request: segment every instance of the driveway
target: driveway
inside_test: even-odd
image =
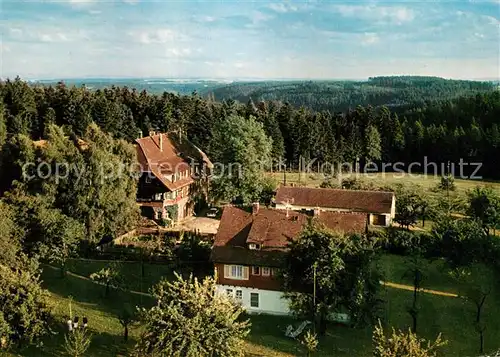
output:
[[[220,223],[221,222],[217,219],[206,217],[192,217],[178,224],[174,227],[169,230],[174,230],[179,231],[177,230],[192,231],[198,231],[203,234],[216,234]]]

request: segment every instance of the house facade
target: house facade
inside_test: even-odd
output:
[[[277,191],[275,198],[275,203],[276,209],[284,210],[289,209],[298,211],[309,212],[316,210],[335,212],[356,212],[368,214],[368,224],[376,226],[390,226],[395,216],[396,206],[395,196],[393,192],[371,191],[337,189],[317,188],[284,186],[280,186]]]
[[[251,212],[232,206],[225,207],[221,219],[219,228],[212,251],[211,258],[215,266],[218,292],[230,295],[240,302],[247,312],[285,315],[290,312],[288,301],[283,298],[283,294],[279,271],[283,266],[289,240],[297,237],[310,219],[317,220],[328,228],[359,233],[366,231],[367,223],[367,215],[354,213],[332,212],[316,212],[313,216],[298,212],[265,208],[255,204]]]
[[[174,222],[182,220],[193,215],[195,200],[202,197],[206,197],[209,176],[213,165],[204,153],[192,143],[176,134],[151,132],[148,137],[137,139],[135,144],[140,172],[137,195],[137,201],[141,209],[141,214],[149,218],[159,220],[163,219]]]

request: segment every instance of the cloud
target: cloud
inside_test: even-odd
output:
[[[216,6],[208,2],[172,2],[156,0],[132,0],[137,6],[128,5],[125,0],[51,0],[12,1],[3,8],[6,20],[0,24],[2,39],[2,65],[5,75],[40,77],[89,76],[164,76],[284,77],[347,78],[393,73],[432,74],[460,77],[472,74],[476,77],[488,77],[498,73],[498,16],[491,4],[480,5],[436,2],[431,9],[413,0],[389,1],[373,0],[336,2],[310,1],[238,2],[225,2]],[[99,21],[99,17],[106,18],[107,22]]]
[[[379,36],[375,33],[365,33],[363,38],[362,40],[362,44],[367,45],[372,45],[378,43],[380,40]]]
[[[159,28],[153,30],[131,31],[129,34],[134,42],[138,42],[144,44],[162,44],[171,42],[175,40],[184,40],[188,37],[168,28]]]
[[[189,48],[170,48],[166,50],[167,57],[174,57],[179,58],[184,57],[188,57],[192,54],[192,50]]]
[[[250,28],[255,28],[259,27],[262,22],[265,22],[270,20],[274,18],[274,17],[268,14],[266,14],[260,11],[254,11],[247,15],[251,22],[250,24],[246,24],[245,27]]]
[[[415,17],[415,11],[409,8],[401,6],[388,6],[366,5],[334,5],[333,10],[342,16],[378,22],[388,20],[400,24],[407,22],[411,22]]]
[[[58,27],[28,26],[22,29],[18,28],[9,28],[10,41],[11,40],[23,42],[28,41],[36,42],[55,43],[68,42],[85,41],[89,39],[88,35],[85,31],[69,29],[67,28],[63,29]]]
[[[298,9],[297,7],[292,5],[288,3],[272,3],[268,5],[268,8],[276,12],[282,13],[293,12],[297,11]]]

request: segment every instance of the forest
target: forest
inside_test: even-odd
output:
[[[317,109],[301,106],[276,92],[276,97],[261,101],[253,99],[243,102],[230,99],[215,101],[213,96],[204,97],[198,93],[182,96],[165,92],[159,95],[124,87],[111,87],[92,91],[83,87],[68,86],[61,82],[54,86],[31,85],[18,78],[0,82],[1,113],[0,130],[0,145],[9,144],[9,139],[18,134],[25,134],[36,140],[46,138],[48,124],[63,126],[77,136],[82,136],[91,121],[116,138],[131,141],[153,129],[164,131],[183,129],[189,139],[209,154],[214,146],[213,131],[219,121],[233,114],[248,118],[252,116],[263,125],[265,131],[272,141],[272,157],[276,160],[283,157],[289,167],[296,167],[300,158],[316,158],[318,162],[385,162],[422,163],[426,157],[427,162],[450,163],[483,163],[477,175],[492,179],[500,177],[494,158],[500,154],[500,132],[498,121],[500,114],[500,92],[490,83],[442,80],[430,78],[377,77],[362,85],[387,93],[393,103],[403,99],[411,104],[401,108],[378,104],[378,95],[371,97],[366,93],[361,96],[351,96],[352,104],[344,111]],[[341,100],[333,92],[328,95],[313,95],[318,100]],[[305,82],[295,87],[313,87],[318,84]],[[349,91],[343,90],[343,95],[349,97]]]
[[[373,77],[365,81],[274,81],[239,83],[230,84],[213,88],[200,89],[200,93],[210,96],[218,100],[231,99],[246,102],[250,99],[257,101],[277,100],[289,103],[297,108],[303,106],[319,111],[326,110],[333,112],[344,112],[355,108],[359,105],[365,106],[370,105],[376,107],[384,105],[398,112],[405,110],[410,106],[416,106],[420,107],[436,100],[446,100],[491,91],[496,87],[495,83],[460,80],[448,80],[437,77],[409,76],[391,76],[389,77]]]
[[[212,242],[195,233],[183,232],[180,244],[175,236],[142,234],[125,244],[109,244],[112,239],[138,227],[140,220],[136,199],[137,183],[134,175],[115,175],[102,168],[132,167],[136,160],[132,140],[153,130],[183,132],[216,163],[241,163],[246,170],[237,178],[228,175],[212,180],[209,193],[216,203],[270,202],[276,183],[259,165],[264,160],[284,158],[291,167],[300,157],[315,158],[320,162],[421,161],[425,155],[438,162],[465,160],[484,163],[480,174],[499,177],[494,158],[500,152],[500,137],[497,120],[500,109],[500,92],[493,90],[413,106],[400,113],[386,106],[360,105],[344,112],[320,111],[276,100],[239,102],[230,99],[219,102],[196,94],[182,96],[170,93],[158,95],[121,86],[94,90],[61,84],[53,86],[36,86],[17,79],[0,83],[0,268],[2,275],[0,282],[0,351],[18,352],[25,356],[54,355],[89,356],[116,355],[142,356],[155,355],[196,357],[206,355],[287,357],[301,355],[324,357],[335,355],[387,357],[398,351],[402,356],[435,356],[439,349],[446,355],[466,356],[498,349],[498,296],[500,197],[491,187],[478,187],[464,194],[463,186],[477,183],[443,175],[436,186],[425,191],[415,185],[391,185],[397,196],[394,227],[369,230],[362,235],[343,235],[309,224],[295,245],[291,243],[284,270],[285,288],[297,316],[314,318],[315,326],[298,340],[284,336],[283,323],[297,324],[295,318],[245,314],[242,307],[213,292],[217,286],[209,256]],[[26,180],[23,164],[39,162],[53,169],[66,162],[65,179],[42,172]],[[350,328],[326,323],[326,312],[331,308],[351,314]],[[321,282],[318,286],[318,315],[309,294],[296,294],[294,285],[304,285],[309,292],[314,276]],[[354,179],[341,181],[345,189],[376,189]],[[320,187],[328,187],[335,182],[323,180]],[[386,330],[390,326],[410,330]]]

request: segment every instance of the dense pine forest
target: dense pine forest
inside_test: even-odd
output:
[[[272,140],[272,152],[275,159],[282,157],[291,165],[297,165],[299,157],[317,158],[319,162],[352,162],[356,160],[380,162],[423,162],[425,155],[428,162],[482,162],[483,166],[478,174],[490,178],[500,178],[500,173],[495,163],[500,151],[500,92],[490,83],[445,80],[425,77],[376,77],[363,84],[348,82],[329,85],[319,82],[283,83],[278,86],[244,85],[231,89],[239,101],[228,99],[217,101],[219,95],[205,97],[196,93],[187,96],[165,93],[159,95],[124,87],[111,87],[93,91],[60,83],[54,86],[35,86],[18,79],[0,82],[1,113],[0,126],[0,144],[5,145],[17,134],[26,134],[35,139],[45,138],[48,124],[53,123],[64,126],[77,136],[81,136],[90,123],[94,122],[115,137],[131,141],[152,129],[164,131],[182,129],[192,141],[210,154],[213,143],[213,129],[220,120],[234,114],[246,117],[253,116],[262,123],[267,134]]]
[[[219,100],[230,99],[246,102],[250,99],[257,101],[278,100],[289,103],[297,107],[304,106],[318,111],[327,110],[334,112],[343,112],[355,108],[359,105],[365,106],[370,105],[375,107],[385,105],[396,111],[403,111],[410,106],[424,106],[435,100],[447,100],[463,96],[473,95],[479,92],[488,92],[495,88],[494,83],[459,80],[448,80],[437,77],[405,76],[392,76],[388,77],[373,77],[366,81],[271,81],[244,83],[236,83],[216,88],[207,88],[200,92]]]

